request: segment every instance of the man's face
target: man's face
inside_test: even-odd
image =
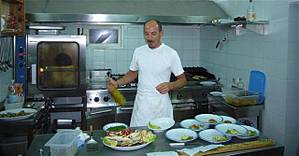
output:
[[[154,48],[156,48],[160,46],[161,44],[161,38],[163,35],[163,31],[159,31],[159,27],[157,23],[155,21],[151,21],[147,23],[146,23],[144,27],[144,37],[149,47],[153,49]]]

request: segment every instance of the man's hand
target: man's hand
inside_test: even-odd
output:
[[[160,92],[161,94],[165,94],[169,92],[172,88],[172,86],[170,82],[166,82],[162,83],[157,86],[156,85],[156,90]]]
[[[109,80],[107,82],[107,86],[106,86],[109,92],[111,93],[114,89],[118,88],[118,84],[117,81],[116,81],[111,78],[109,78]]]

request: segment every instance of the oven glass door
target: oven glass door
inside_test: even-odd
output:
[[[77,42],[62,42],[44,41],[38,43],[37,48],[37,56],[38,60],[37,65],[38,73],[37,71],[38,88],[41,90],[59,90],[59,89],[63,90],[70,89],[70,90],[75,89],[79,87],[79,54],[80,48]]]

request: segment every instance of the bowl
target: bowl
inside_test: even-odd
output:
[[[222,119],[220,116],[213,114],[198,114],[200,115],[196,115],[195,118],[196,120],[202,123],[205,123],[211,125],[215,125],[219,123],[221,123]]]
[[[172,127],[175,123],[174,119],[170,118],[162,117],[164,118],[157,118],[153,120],[148,123],[148,127],[149,129],[154,131],[155,132],[161,132]]]
[[[103,126],[103,130],[107,132],[114,131],[120,131],[124,129],[128,128],[128,125],[124,124],[126,123],[121,123],[115,122],[113,123],[109,123]]]
[[[237,136],[238,138],[243,139],[249,139],[258,137],[260,133],[259,130],[251,126],[244,125],[240,125],[243,126],[245,128],[246,128],[247,131],[246,132],[244,135]]]
[[[247,131],[247,129],[240,125],[234,124],[230,124],[222,123],[224,124],[219,124],[215,126],[215,129],[220,132],[228,136],[236,136],[245,135]]]
[[[170,140],[177,142],[187,142],[192,141],[196,139],[197,139],[198,136],[197,133],[189,129],[181,128],[174,128],[176,129],[172,129],[168,130],[165,134],[166,138],[168,138]]]
[[[233,117],[221,115],[220,117],[222,118],[222,123],[225,123],[230,124],[228,123],[235,124],[237,122],[236,119],[232,118]]]
[[[210,143],[222,143],[227,142],[231,140],[231,137],[229,136],[227,136],[220,132],[215,129],[208,129],[204,130],[200,132],[198,133],[200,134],[198,134],[201,139]]]
[[[207,129],[209,126],[208,124],[204,123],[202,123],[194,119],[186,119],[182,121],[181,120],[180,125],[181,127],[189,129],[195,131],[199,131]]]

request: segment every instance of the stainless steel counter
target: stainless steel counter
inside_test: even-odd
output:
[[[255,117],[257,120],[257,128],[261,130],[262,120],[261,122],[262,112],[264,108],[264,104],[259,104],[248,106],[239,106],[239,107],[228,104],[225,101],[222,97],[217,97],[209,95],[209,113],[214,113],[218,111],[220,111],[224,112],[233,117],[237,119],[247,117]]]
[[[104,136],[106,132],[99,130],[94,132],[94,138],[99,144],[99,151],[89,152],[87,151],[85,146],[79,148],[77,156],[118,156],[122,155],[133,156],[141,156],[145,155],[150,152],[173,151],[184,148],[188,148],[205,145],[208,145],[208,143],[200,139],[196,139],[195,141],[191,142],[196,144],[194,146],[190,146],[172,147],[168,145],[173,141],[168,140],[163,132],[157,133],[158,137],[156,141],[145,147],[141,149],[132,151],[117,151],[103,145],[100,138]],[[283,156],[284,147],[279,145],[272,146],[263,148],[261,148],[232,152],[218,155],[252,155],[250,156],[259,155]],[[49,156],[49,148],[42,146],[54,135],[52,134],[47,135],[37,135],[34,139],[26,155],[27,156],[40,156],[39,150],[43,148],[43,156]],[[238,138],[234,138],[226,144],[244,142],[244,140],[236,139]],[[141,128],[146,129],[146,127],[138,127]],[[259,138],[264,138],[263,136]]]

